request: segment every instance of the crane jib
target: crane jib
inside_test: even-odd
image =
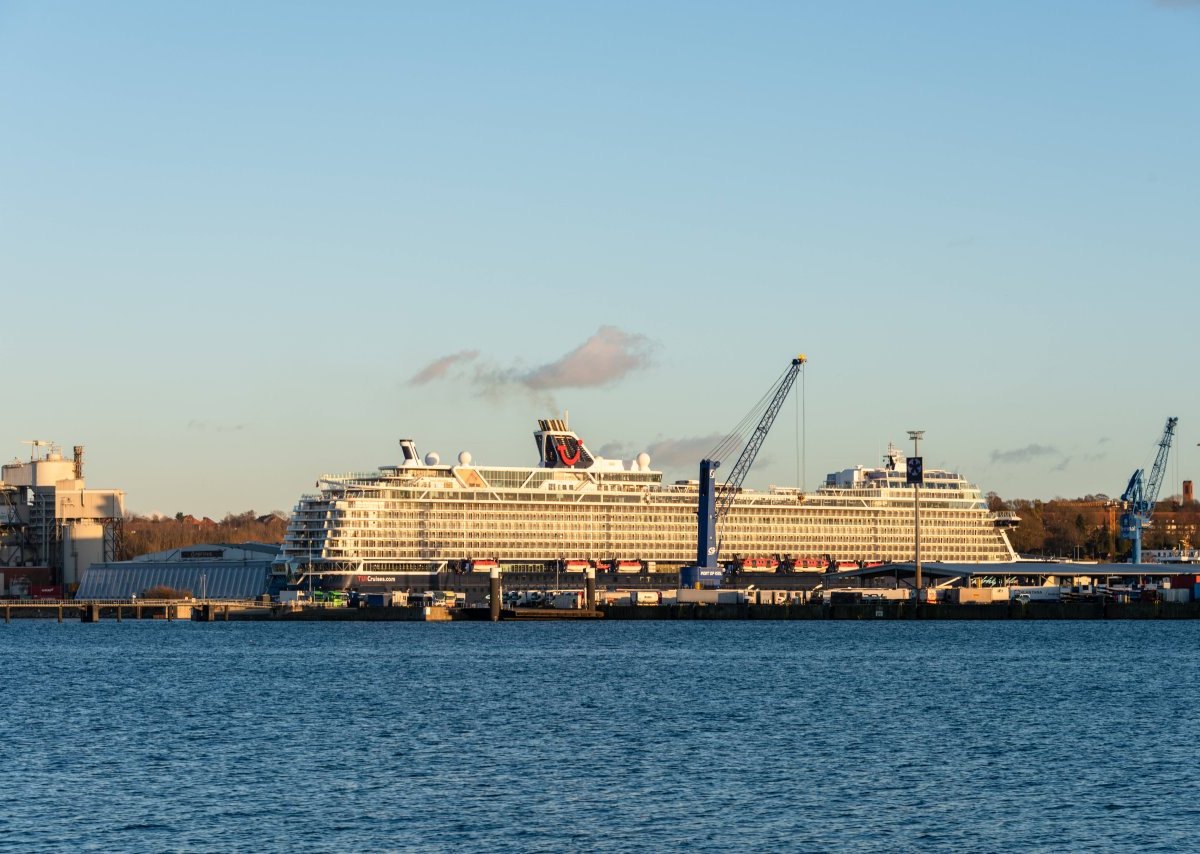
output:
[[[717,570],[720,546],[716,533],[717,524],[728,511],[773,423],[806,360],[805,356],[801,355],[792,360],[791,364],[769,392],[770,400],[758,423],[734,465],[726,482],[717,491],[713,482],[713,473],[720,464],[719,460],[705,459],[701,461],[698,503],[697,565],[681,570],[680,586],[691,587],[698,583],[702,577],[709,581],[719,574]]]
[[[1142,531],[1149,523],[1154,510],[1165,473],[1168,457],[1178,417],[1170,417],[1167,421],[1161,438],[1158,444],[1158,452],[1148,481],[1143,485],[1143,469],[1136,469],[1121,499],[1124,511],[1120,521],[1122,538],[1132,541],[1131,563],[1140,565]]]
[[[716,515],[718,520],[726,514],[751,467],[783,403],[789,394],[794,382],[806,360],[802,355],[792,360],[790,366],[777,383],[771,400],[758,424],[732,469],[728,478],[719,491],[716,504]]]

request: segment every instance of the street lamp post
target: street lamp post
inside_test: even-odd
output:
[[[920,543],[920,523],[919,486],[923,479],[923,466],[919,451],[919,442],[924,435],[924,430],[909,430],[908,434],[914,443],[914,454],[908,464],[908,480],[912,483],[914,492],[914,534],[915,556],[915,582],[916,594],[920,602],[922,582],[922,573]]]

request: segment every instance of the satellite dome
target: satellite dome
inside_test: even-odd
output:
[[[471,463],[473,458],[470,452],[463,450],[458,456],[458,461],[461,466],[469,466]]]
[[[647,452],[640,452],[636,458],[637,466],[639,470],[648,470],[649,468],[651,458]]]
[[[424,459],[427,466],[435,466],[439,464],[440,460],[440,456],[435,452],[429,452]]]

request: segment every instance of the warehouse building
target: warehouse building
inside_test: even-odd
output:
[[[249,542],[240,544],[200,544],[144,555],[129,561],[97,563],[88,568],[81,579],[76,599],[126,599],[143,596],[155,589],[168,589],[180,595],[189,595],[199,599],[253,599],[271,591],[273,582],[282,583],[282,577],[273,574],[272,565],[281,550],[278,545]]]

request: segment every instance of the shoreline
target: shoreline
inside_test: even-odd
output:
[[[697,603],[646,605],[601,605],[596,611],[544,608],[505,608],[499,615],[500,622],[594,621],[779,620],[948,620],[983,621],[1010,620],[1200,620],[1200,602],[1120,602],[1116,601],[1064,601],[1000,602],[984,604],[926,603],[903,602],[754,604],[748,603]],[[293,608],[261,603],[234,603],[181,601],[152,603],[51,603],[7,602],[0,606],[6,625],[13,620],[49,620],[88,623],[150,620],[208,622],[486,622],[491,618],[487,607],[447,608],[438,606]]]

